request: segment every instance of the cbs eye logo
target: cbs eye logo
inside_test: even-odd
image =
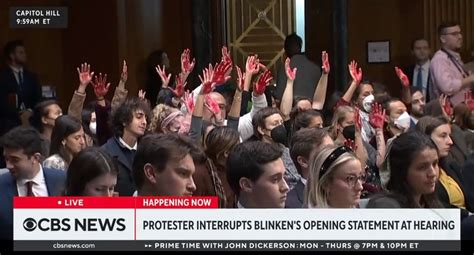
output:
[[[28,218],[24,220],[23,225],[23,226],[25,230],[30,232],[36,229],[37,225],[37,222],[32,218]]]

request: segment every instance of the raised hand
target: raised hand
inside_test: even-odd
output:
[[[163,68],[161,68],[158,64],[155,68],[162,81],[162,88],[168,88],[171,76],[171,74],[166,74],[165,66],[163,64]]]
[[[232,61],[228,62],[221,61],[215,68],[213,78],[213,82],[219,85],[223,84],[228,81],[231,77],[230,75],[229,75],[232,68]]]
[[[192,61],[190,61],[190,49],[186,48],[181,55],[181,72],[188,75],[191,73],[194,68],[195,64],[195,60],[194,57]]]
[[[330,67],[328,53],[325,51],[323,51],[322,54],[322,69],[324,74],[328,74],[330,71]]]
[[[287,78],[288,79],[292,81],[294,81],[296,77],[297,68],[296,67],[292,69],[291,70],[290,63],[290,59],[288,58],[286,58],[285,63],[285,67]]]
[[[372,108],[372,112],[370,114],[369,122],[373,128],[378,129],[383,129],[384,125],[385,117],[385,109],[383,109],[381,105],[375,102]]]
[[[239,66],[238,65],[234,66],[236,67],[237,73],[237,88],[239,91],[243,91],[244,89],[245,77],[245,73],[242,74],[242,72]]]
[[[405,88],[409,88],[410,85],[408,77],[404,73],[399,67],[395,67],[395,71],[400,81]]]
[[[202,86],[200,94],[204,94],[205,95],[209,93],[215,88],[216,84],[213,80],[214,72],[213,68],[211,64],[209,64],[209,67],[204,69],[203,71],[203,75],[202,78],[199,74],[199,78],[201,82]]]
[[[192,114],[194,110],[194,98],[192,93],[189,93],[189,91],[186,91],[184,94],[184,102],[186,106],[188,113]]]
[[[353,60],[348,66],[349,67],[349,71],[354,82],[355,82],[358,84],[360,84],[361,83],[363,74],[362,75],[362,70],[359,66],[359,69],[358,66],[357,62]]]
[[[109,91],[110,83],[107,83],[107,74],[103,75],[101,74],[103,73],[99,73],[99,77],[95,76],[93,81],[92,82],[94,88],[94,92],[97,98],[99,99],[103,99]]]
[[[354,123],[356,132],[360,133],[362,128],[362,123],[360,115],[360,111],[356,106],[354,109]]]
[[[206,95],[205,98],[205,105],[215,116],[219,116],[221,111],[219,106],[217,102],[212,99],[209,95]]]
[[[182,78],[180,75],[176,75],[176,88],[174,89],[171,88],[171,90],[176,97],[180,98],[182,97],[184,93],[184,89],[187,83],[182,81],[184,80]]]
[[[444,115],[450,120],[452,119],[453,109],[449,99],[448,100],[447,95],[441,94],[439,98],[441,107]]]
[[[141,100],[145,100],[146,91],[145,91],[141,89],[138,91],[138,98]]]
[[[226,46],[223,46],[221,50],[222,55],[221,62],[230,63],[231,63],[231,67],[232,65],[232,60],[230,54],[230,52]]]
[[[256,95],[262,95],[265,91],[266,88],[270,83],[273,78],[271,73],[270,70],[265,70],[263,74],[260,75],[258,79],[254,85],[254,91]]]
[[[82,63],[80,69],[78,66],[77,70],[79,78],[80,84],[80,86],[87,86],[92,80],[94,73],[95,72],[90,72],[90,65],[86,63]]]
[[[126,61],[124,59],[123,63],[122,72],[121,71],[121,76],[120,80],[124,83],[126,83],[128,79],[128,69]]]
[[[254,75],[258,73],[260,68],[260,65],[258,57],[255,55],[250,55],[247,57],[246,66],[246,73],[249,74]]]
[[[357,149],[357,147],[355,141],[350,139],[345,139],[344,144],[345,146],[349,148],[353,151],[355,152]]]
[[[474,110],[474,91],[469,91],[465,93],[465,104],[472,110]]]

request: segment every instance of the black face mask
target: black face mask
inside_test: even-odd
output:
[[[345,139],[349,139],[354,141],[355,139],[355,125],[352,125],[344,127],[342,133]]]
[[[279,125],[271,130],[271,137],[274,142],[284,144],[282,145],[288,146],[288,138],[287,131],[284,125]]]

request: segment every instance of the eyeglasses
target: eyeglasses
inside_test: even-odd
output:
[[[360,181],[362,185],[363,184],[366,182],[367,176],[364,174],[359,176],[353,175],[349,175],[346,177],[346,181],[348,185],[352,188],[356,186],[357,182]]]
[[[447,35],[458,36],[462,34],[462,32],[461,31],[457,31],[455,32],[447,33],[443,33],[443,35]]]

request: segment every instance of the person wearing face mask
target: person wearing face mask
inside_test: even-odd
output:
[[[254,130],[255,138],[261,141],[269,143],[275,143],[279,145],[283,152],[282,159],[284,163],[286,171],[285,172],[285,179],[287,183],[291,190],[301,178],[291,158],[290,153],[288,147],[288,136],[287,131],[283,123],[283,119],[282,115],[278,109],[274,108],[267,107],[258,111],[254,116],[252,120]]]
[[[393,98],[383,103],[384,108],[386,111],[385,122],[387,123],[386,127],[384,131],[384,136],[386,140],[387,148],[389,148],[393,140],[399,135],[403,133],[408,131],[412,125],[411,117],[407,111],[407,107],[405,105],[401,100]]]
[[[81,114],[82,124],[84,132],[85,146],[85,147],[98,146],[98,142],[96,134],[97,134],[97,128],[96,115],[94,109],[94,107],[87,107],[89,108],[84,108]]]

